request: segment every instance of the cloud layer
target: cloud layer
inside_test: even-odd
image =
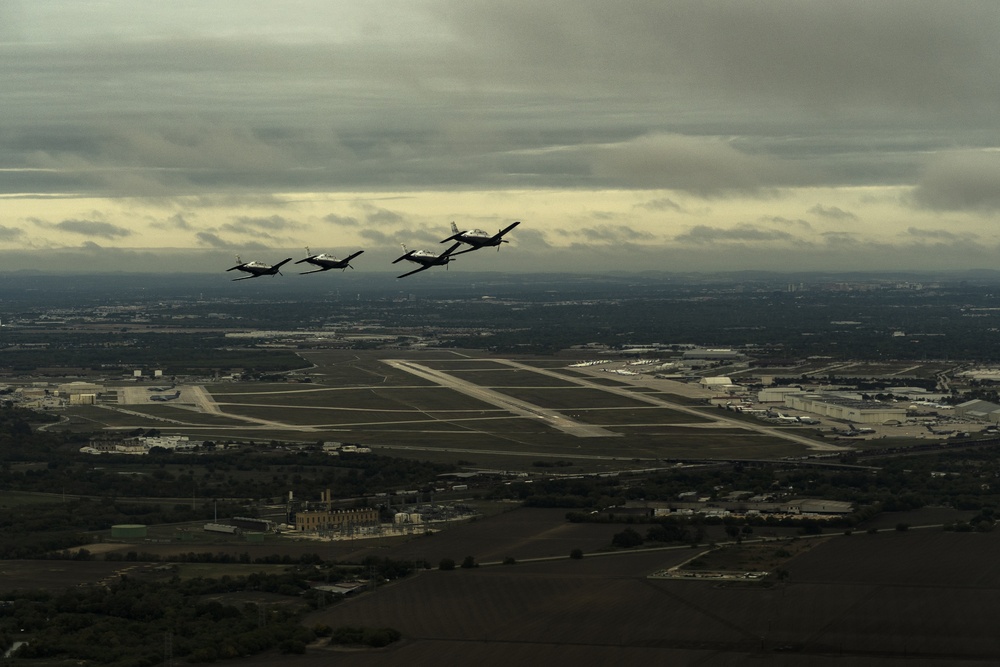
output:
[[[674,252],[677,267],[755,261],[757,268],[780,268],[798,253],[809,264],[887,260],[884,253],[857,252],[857,248],[894,249],[893,261],[992,267],[1000,210],[1000,79],[1000,4],[980,0],[954,4],[926,1],[807,3],[791,0],[751,2],[554,0],[550,2],[463,0],[393,0],[357,3],[240,1],[143,3],[114,0],[91,6],[65,0],[21,0],[0,7],[0,87],[5,93],[0,122],[0,196],[5,204],[0,250],[72,248],[94,241],[108,248],[196,248],[224,250],[438,243],[452,219],[491,230],[522,219],[512,238],[525,259],[543,251],[547,270],[602,265],[587,252],[641,269]]]

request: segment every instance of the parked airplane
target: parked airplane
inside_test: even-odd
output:
[[[180,398],[180,390],[176,390],[173,394],[157,394],[149,397],[151,401],[157,401],[164,402],[174,400]]]
[[[301,273],[303,275],[335,269],[347,270],[346,268],[354,268],[348,262],[364,252],[363,250],[356,252],[341,260],[331,255],[324,253],[312,255],[309,247],[304,248],[310,256],[295,262],[297,264],[307,262],[321,268]]]
[[[798,417],[786,415],[779,411],[771,409],[767,411],[767,417],[779,422],[788,423],[796,423],[800,421]]]
[[[236,257],[238,264],[226,271],[239,270],[251,274],[240,278],[232,279],[236,281],[259,277],[265,275],[281,275],[279,268],[293,258],[287,258],[274,265],[271,265],[256,261],[243,262],[238,254]]]
[[[440,242],[443,243],[454,240],[471,246],[469,249],[463,250],[455,254],[462,254],[476,250],[485,247],[497,247],[498,252],[502,243],[509,243],[502,237],[521,223],[518,221],[492,235],[483,230],[476,229],[461,231],[458,229],[456,223],[452,221],[451,226],[453,234]]]
[[[404,252],[404,254],[392,262],[394,264],[404,260],[416,263],[421,265],[421,267],[396,277],[402,278],[435,266],[444,265],[447,269],[447,264],[455,258],[451,256],[455,249],[459,247],[461,243],[456,243],[440,254],[436,254],[426,250],[417,250],[413,251],[407,250],[405,244],[401,244]]]

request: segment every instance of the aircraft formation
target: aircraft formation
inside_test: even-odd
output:
[[[403,278],[436,266],[447,266],[456,256],[487,247],[496,247],[498,252],[502,243],[509,243],[503,237],[521,223],[517,221],[494,234],[479,229],[459,230],[455,222],[451,223],[452,235],[439,243],[455,242],[444,251],[439,253],[428,250],[409,250],[401,243],[404,254],[391,262],[394,264],[404,260],[420,265],[419,267],[396,277]],[[337,258],[326,253],[314,254],[306,247],[307,257],[295,262],[295,264],[307,263],[319,268],[299,273],[304,275],[338,269],[344,271],[351,266],[350,261],[362,254],[365,250],[360,250],[342,259]],[[237,264],[226,271],[236,270],[249,274],[232,280],[237,281],[269,275],[281,275],[280,268],[294,258],[287,258],[273,265],[257,261],[243,262],[237,254]],[[458,250],[462,245],[470,246],[466,249]]]

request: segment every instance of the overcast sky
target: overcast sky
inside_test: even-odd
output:
[[[234,253],[264,261],[304,257],[304,246],[342,256],[363,248],[357,270],[391,271],[400,246],[441,249],[451,223],[492,231],[521,220],[500,254],[488,249],[461,257],[454,267],[487,270],[963,269],[1000,267],[1000,2],[788,1],[397,0],[173,0],[169,2],[46,0],[3,0],[0,4],[0,257],[6,269],[145,270],[229,268]]]

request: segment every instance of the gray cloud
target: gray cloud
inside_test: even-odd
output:
[[[44,222],[43,226],[75,234],[102,238],[110,240],[129,236],[133,233],[128,229],[104,221],[84,220],[65,220],[60,222],[49,224]]]
[[[659,198],[636,205],[639,208],[656,211],[671,211],[679,213],[684,212],[684,209],[674,201],[668,198]]]
[[[239,15],[238,3],[136,9],[112,3],[92,15],[80,14],[71,3],[53,2],[59,10],[39,14],[29,7],[16,13],[24,41],[1,46],[0,84],[7,93],[0,140],[13,165],[40,167],[5,181],[11,192],[83,190],[127,196],[173,196],[231,189],[251,196],[263,186],[271,189],[496,187],[593,185],[677,188],[713,196],[802,182],[869,183],[915,176],[921,151],[995,135],[1000,86],[992,75],[1000,66],[993,26],[1000,24],[1000,8],[990,3],[883,2],[802,3],[789,0],[705,3],[638,0],[626,11],[598,0],[493,3],[440,0],[397,4],[374,20],[357,11],[306,2],[282,16],[255,10],[224,30],[221,18]],[[48,40],[53,22],[74,39]],[[117,89],[98,84],[110,80],[123,82]],[[106,25],[129,26],[110,33]]]
[[[232,244],[223,240],[222,238],[215,234],[210,232],[198,232],[195,236],[200,245],[209,246],[215,248],[225,248],[232,247]]]
[[[20,239],[24,236],[23,230],[2,225],[0,225],[0,241],[12,241]]]
[[[631,228],[625,225],[602,225],[595,227],[587,227],[569,230],[558,230],[561,235],[575,237],[583,236],[587,241],[605,243],[628,243],[651,240],[656,238],[653,234]]]
[[[330,214],[323,217],[324,221],[336,226],[347,227],[357,227],[360,223],[356,218],[345,216],[341,216],[334,214]]]
[[[182,214],[178,213],[164,220],[153,220],[150,224],[151,227],[159,229],[174,229],[178,230],[189,231],[193,229],[193,227],[185,218]]]
[[[953,232],[945,230],[930,230],[911,227],[906,230],[906,234],[911,237],[918,239],[923,239],[934,240],[944,242],[959,242],[957,241],[967,242],[975,239],[978,236],[974,234],[957,234]]]
[[[823,241],[827,246],[836,247],[856,247],[864,243],[857,235],[846,232],[838,231],[825,232],[820,235]]]
[[[834,206],[826,207],[820,204],[817,204],[809,209],[809,212],[822,217],[837,220],[857,220],[857,215]]]
[[[808,221],[800,219],[791,219],[780,216],[769,216],[760,218],[761,222],[769,223],[789,227],[797,227],[806,230],[811,230],[813,226]]]
[[[301,224],[277,215],[273,215],[268,217],[256,217],[242,216],[235,218],[233,222],[222,225],[221,229],[232,232],[260,234],[263,232],[279,232],[301,228]]]
[[[687,244],[704,244],[720,242],[758,242],[781,241],[792,241],[797,239],[792,234],[783,231],[764,229],[745,223],[732,228],[723,228],[700,225],[693,227],[688,231],[675,237],[676,242]]]
[[[664,188],[688,191],[701,196],[711,197],[735,194],[766,194],[766,189],[782,185],[790,185],[803,182],[804,173],[801,167],[793,168],[771,158],[746,154],[727,142],[716,139],[690,137],[678,135],[655,134],[596,149],[592,153],[592,171],[600,179],[610,181],[626,187],[649,188]]]
[[[953,151],[934,156],[929,162],[920,180],[912,193],[912,201],[918,206],[936,210],[968,210],[991,211],[1000,210],[1000,152],[968,151]]]
[[[907,250],[893,257],[934,264],[946,256],[960,265],[972,260],[951,246],[934,256],[925,247],[977,238],[993,242],[992,217],[1000,208],[1000,159],[995,151],[1000,129],[1000,50],[996,49],[1000,4],[980,1],[959,3],[847,0],[837,3],[633,0],[626,11],[604,0],[509,0],[387,0],[379,6],[306,0],[288,5],[257,4],[248,12],[238,0],[203,3],[135,3],[113,0],[84,8],[67,0],[0,5],[0,89],[4,90],[4,113],[0,119],[0,194],[37,199],[40,219],[74,218],[48,227],[54,245],[65,244],[66,234],[141,243],[141,227],[82,211],[43,213],[46,198],[126,197],[130,218],[159,230],[180,230],[204,247],[232,247],[223,237],[299,245],[296,202],[339,189],[344,213],[325,216],[326,230],[381,243],[434,244],[447,235],[447,220],[428,222],[406,202],[392,203],[359,193],[437,192],[575,190],[672,190],[634,197],[636,220],[662,210],[662,226],[682,247],[675,264],[741,243],[757,243],[756,261],[787,264],[792,244],[818,262],[880,260],[869,235],[831,230],[810,247],[800,205],[826,196],[792,192],[801,187],[826,188],[831,197],[807,210],[817,226],[858,221],[880,225],[873,215],[893,215],[891,231]],[[546,268],[575,262],[546,241],[581,217],[579,238],[595,244],[625,243],[638,226],[628,214],[562,214],[553,207],[553,216],[511,236],[520,253],[546,253]],[[729,201],[753,197],[753,223],[732,227]],[[961,211],[949,240],[927,212]],[[254,205],[286,216],[232,217]],[[0,228],[0,239],[25,244],[25,237]],[[469,208],[466,219],[485,221],[491,213]],[[694,215],[714,223],[691,228]],[[314,208],[301,219],[317,220]]]
[[[364,229],[359,232],[360,237],[379,244],[386,245],[396,243],[400,243],[400,241],[396,240],[393,235],[390,235],[375,229]]]

